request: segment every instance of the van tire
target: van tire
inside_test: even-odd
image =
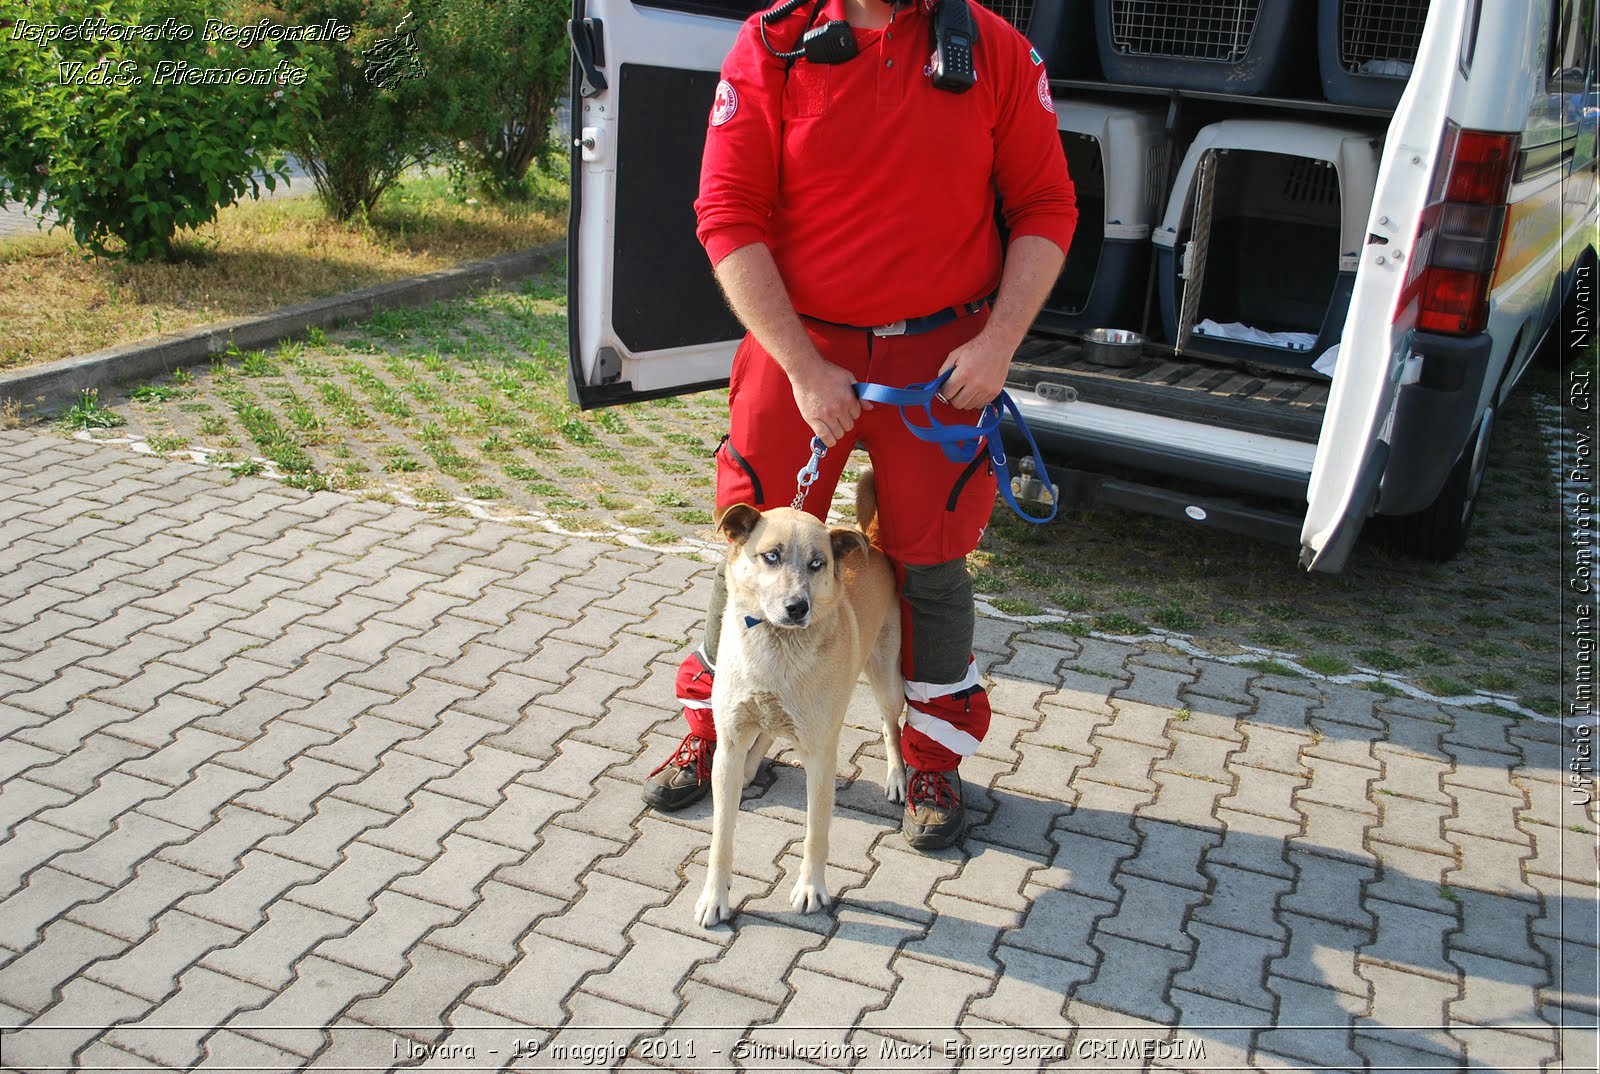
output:
[[[1455,558],[1465,545],[1481,490],[1493,429],[1494,409],[1486,409],[1463,450],[1450,471],[1438,496],[1427,508],[1410,515],[1391,517],[1384,528],[1386,543],[1401,553],[1435,562],[1444,562]]]

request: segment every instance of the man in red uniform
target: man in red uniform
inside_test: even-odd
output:
[[[931,0],[829,0],[819,9],[808,6],[765,27],[752,16],[726,59],[711,115],[696,209],[699,235],[733,309],[749,331],[736,353],[730,381],[730,433],[718,450],[716,508],[747,502],[764,509],[790,504],[814,434],[830,447],[803,507],[822,519],[853,443],[867,447],[877,476],[880,540],[900,575],[907,716],[902,745],[910,779],[902,831],[922,850],[951,845],[965,826],[957,765],[976,750],[989,724],[989,705],[971,654],[976,606],[963,558],[977,546],[992,510],[997,484],[985,452],[963,465],[907,432],[895,408],[860,404],[851,385],[868,381],[900,387],[953,370],[933,411],[942,423],[969,424],[1002,389],[1009,363],[1060,271],[1077,216],[1044,66],[1008,22],[973,3],[975,85],[961,93],[933,85]],[[715,732],[709,700],[726,593],[717,573],[703,648],[684,660],[676,685],[690,729],[677,750],[645,783],[645,800],[658,809],[679,809],[707,793]],[[795,49],[805,26],[847,19],[858,53],[843,63],[789,62],[774,52]],[[1004,246],[995,220],[998,197],[1010,240]]]

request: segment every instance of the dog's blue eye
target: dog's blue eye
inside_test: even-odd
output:
[[[808,564],[810,570],[815,571],[819,570],[824,566],[825,562],[821,557],[817,557]]]
[[[776,564],[780,562],[781,558],[781,554],[775,550],[764,552],[760,557],[766,562],[770,564]]]

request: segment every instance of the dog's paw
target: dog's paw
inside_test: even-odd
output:
[[[708,886],[697,902],[694,915],[697,923],[703,928],[712,928],[731,917],[727,892],[716,890]]]
[[[831,898],[824,884],[810,882],[803,879],[796,883],[791,896],[792,907],[797,913],[808,914],[823,909],[831,902]]]
[[[885,789],[887,800],[894,803],[904,803],[907,792],[907,774],[904,763],[889,765],[886,770]]]

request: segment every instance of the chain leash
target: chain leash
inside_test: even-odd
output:
[[[797,474],[797,492],[791,504],[792,509],[801,510],[810,486],[815,483],[819,475],[819,464],[827,452],[827,448],[820,438],[814,436],[812,440],[812,452],[810,460]]]

